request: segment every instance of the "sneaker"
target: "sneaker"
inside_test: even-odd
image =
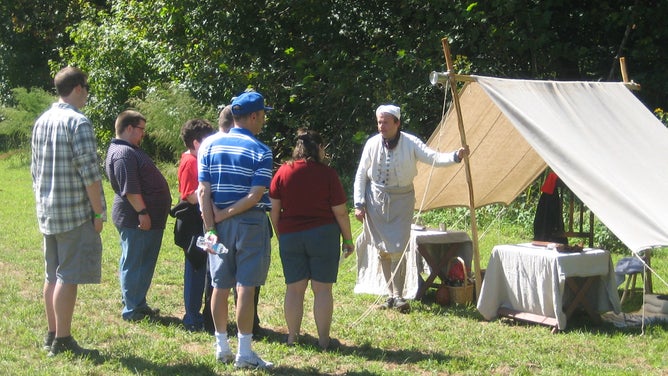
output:
[[[379,306],[379,309],[383,310],[393,308],[395,305],[395,298],[391,297],[389,297],[384,303]]]
[[[72,336],[67,336],[69,337],[57,338],[54,339],[52,345],[48,354],[51,357],[59,354],[65,352],[69,352],[76,356],[83,357],[89,356],[91,357],[95,357],[99,356],[99,351],[92,349],[86,349],[79,346]]]
[[[44,338],[43,345],[43,350],[48,351],[50,351],[52,344],[55,338],[55,332],[47,332],[47,333]]]
[[[406,313],[410,311],[410,305],[407,301],[402,298],[396,298],[394,302],[394,306],[398,311],[402,313]]]
[[[255,352],[251,352],[251,356],[241,356],[237,354],[234,364],[234,368],[242,368],[265,369],[269,369],[273,368],[274,364],[270,362],[264,360],[259,357]]]
[[[231,351],[229,348],[224,350],[221,350],[221,349],[217,347],[216,352],[216,361],[221,362],[226,364],[231,363],[234,359],[235,361],[235,356]]]

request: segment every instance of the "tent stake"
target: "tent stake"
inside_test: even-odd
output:
[[[464,158],[466,176],[469,193],[473,254],[475,277],[476,299],[480,296],[481,285],[482,281],[480,263],[476,214],[474,194],[470,169],[469,157],[467,154]],[[454,65],[452,60],[448,41],[447,38],[442,38],[442,42],[448,73],[448,78],[450,81],[450,87],[457,117],[462,147],[467,147],[466,137],[461,110],[457,88],[457,81],[454,73]]]

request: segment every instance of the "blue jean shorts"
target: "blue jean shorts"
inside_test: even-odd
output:
[[[95,284],[100,283],[101,275],[102,244],[100,234],[95,231],[92,221],[88,221],[72,230],[62,233],[44,236],[45,280],[49,283],[59,282],[69,284]]]
[[[219,254],[209,254],[209,264],[213,287],[223,289],[233,288],[237,285],[249,287],[263,285],[266,281],[271,259],[271,236],[269,220],[265,211],[257,209],[252,209],[216,224],[216,229],[219,242],[227,249],[227,253]]]
[[[286,284],[294,283],[305,279],[309,279],[323,283],[335,283],[337,279],[339,258],[341,250],[340,245],[340,227],[335,223],[293,233],[284,233],[280,235],[279,240],[280,255]]]

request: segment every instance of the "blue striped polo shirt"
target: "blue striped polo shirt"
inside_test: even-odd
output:
[[[261,142],[247,129],[234,127],[229,133],[213,139],[211,143],[207,143],[198,152],[198,181],[211,183],[212,200],[218,208],[223,209],[233,204],[247,195],[253,186],[269,187],[272,176],[272,154],[271,149]],[[269,210],[271,205],[266,191],[256,206],[264,210]]]

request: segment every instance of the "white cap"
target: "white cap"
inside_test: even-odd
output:
[[[380,105],[376,110],[376,114],[377,116],[383,113],[391,114],[400,120],[401,115],[399,107],[394,105]]]

